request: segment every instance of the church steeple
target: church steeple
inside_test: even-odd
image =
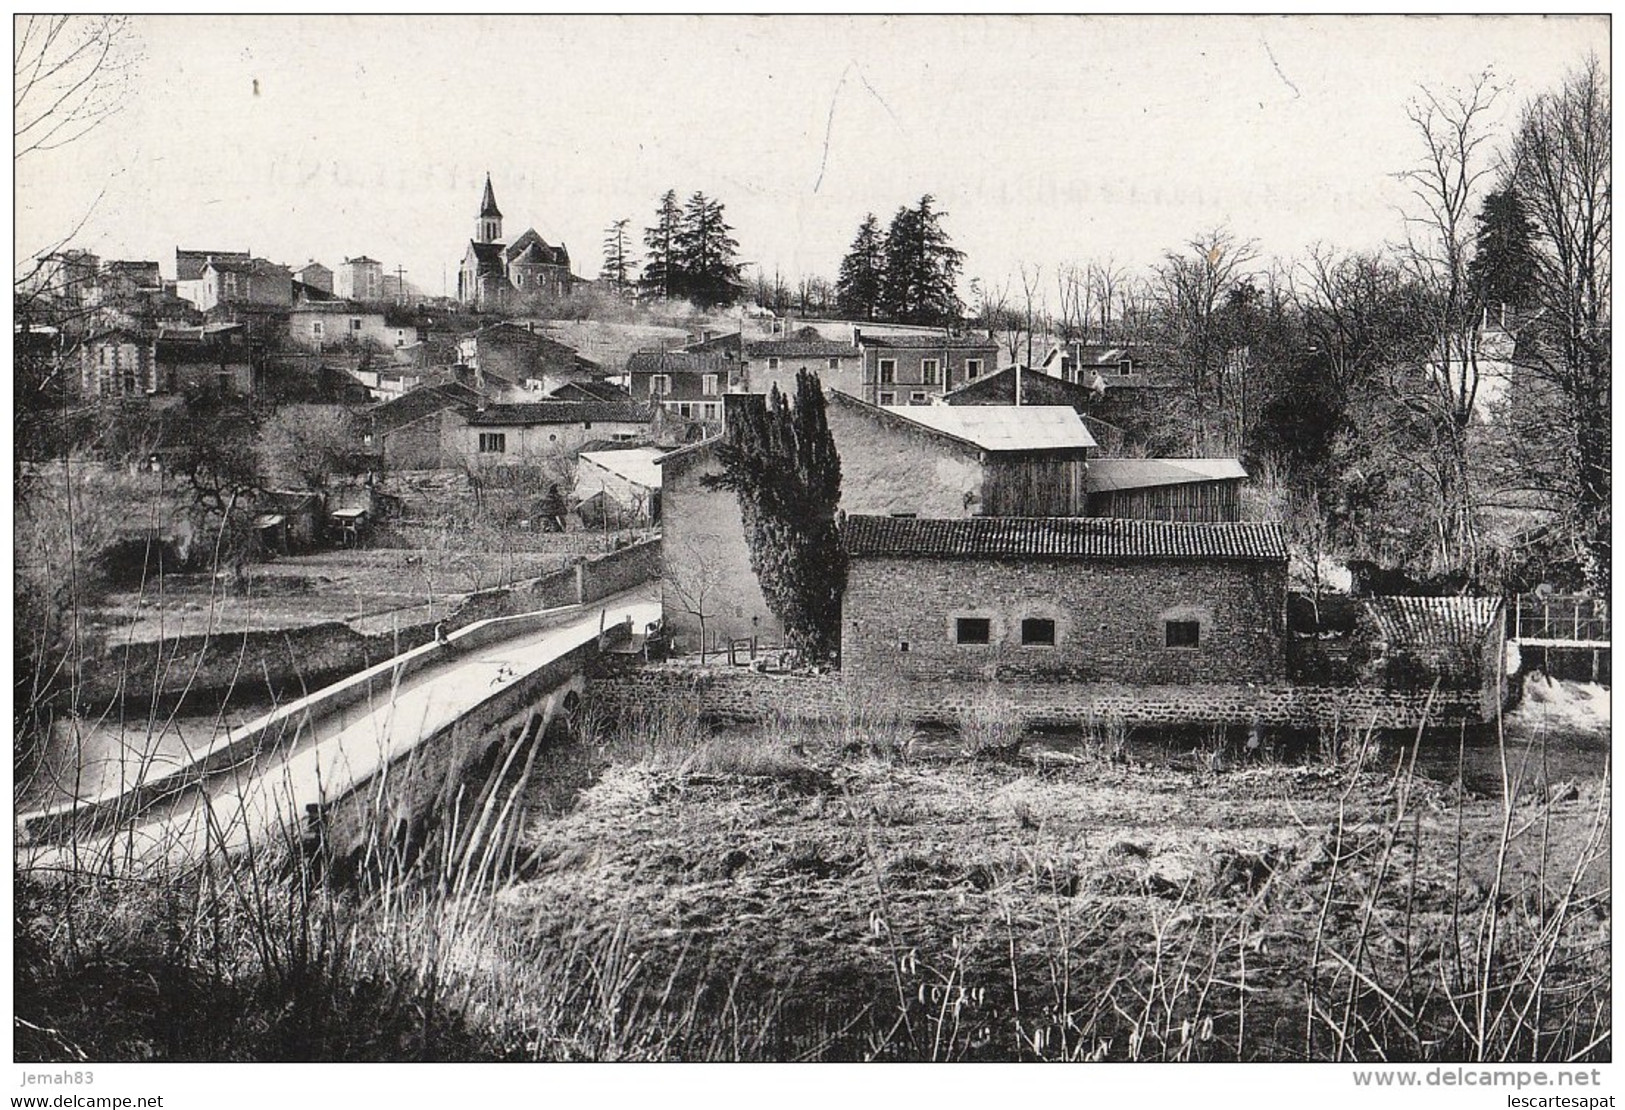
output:
[[[477,221],[476,241],[484,243],[498,242],[502,239],[501,226],[502,214],[497,206],[489,173],[487,173],[480,211]]]

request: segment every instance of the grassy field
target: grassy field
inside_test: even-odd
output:
[[[342,887],[319,882],[315,863],[270,847],[260,858],[144,879],[21,875],[18,909],[18,1059],[344,1059],[1603,1060],[1611,1058],[1607,775],[1556,781],[1509,747],[1510,797],[1410,773],[1401,751],[1346,743],[1342,763],[1266,764],[1236,754],[1153,765],[1128,759],[1110,734],[1034,761],[985,721],[964,731],[961,754],[920,759],[907,728],[866,706],[814,728],[783,723],[755,734],[715,734],[681,709],[589,724],[586,740],[497,760],[411,856],[385,851]]]

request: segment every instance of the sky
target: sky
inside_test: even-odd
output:
[[[1504,87],[1489,122],[1505,133],[1528,97],[1553,87],[1591,50],[1608,59],[1607,17],[1368,16],[874,17],[247,17],[133,16],[136,67],[123,108],[97,131],[59,150],[28,155],[14,165],[17,260],[63,239],[107,257],[156,260],[173,277],[175,247],[246,251],[294,266],[367,254],[430,294],[452,291],[489,171],[510,241],[527,227],[568,247],[578,275],[597,275],[605,225],[625,216],[640,237],[665,189],[721,199],[745,261],[771,272],[833,276],[862,219],[934,195],[969,277],[999,283],[1024,266],[1107,260],[1144,267],[1203,231],[1225,225],[1269,255],[1289,257],[1316,243],[1361,250],[1398,238],[1405,188],[1394,176],[1422,154],[1405,105],[1420,89],[1459,86],[1487,68]]]

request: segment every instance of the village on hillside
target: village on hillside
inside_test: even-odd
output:
[[[752,262],[753,233],[707,192],[651,197],[652,224],[603,211],[604,242],[571,251],[530,186],[481,169],[438,296],[368,241],[266,258],[246,221],[157,257],[106,257],[92,236],[64,239],[22,262],[14,287],[15,737],[19,1061],[258,1059],[1608,1061],[1611,478],[1608,156],[1610,86],[1594,55],[1492,129],[1488,80],[1419,89],[1392,124],[1415,140],[1412,165],[1381,166],[1419,197],[1383,252],[1325,246],[1274,259],[1221,212],[1207,229],[1169,228],[1161,258],[1136,268],[1064,243],[1078,261],[995,276],[963,249],[967,220],[932,193],[874,197],[835,273],[791,276]],[[148,975],[110,1004],[89,945]],[[121,932],[140,902],[178,931],[161,947]],[[57,27],[117,49],[121,23]],[[274,952],[322,952],[296,976]]]

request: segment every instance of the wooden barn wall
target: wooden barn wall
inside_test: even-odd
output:
[[[1088,516],[1187,522],[1232,522],[1240,520],[1240,482],[1236,480],[1187,483],[1149,488],[1096,493],[1089,497]]]

